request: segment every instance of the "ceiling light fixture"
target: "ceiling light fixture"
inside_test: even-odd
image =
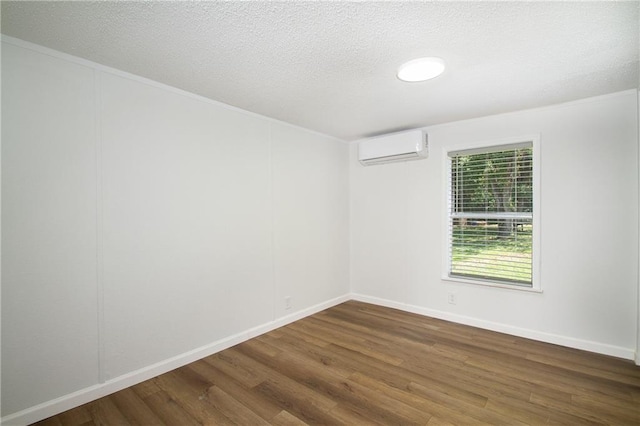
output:
[[[405,63],[398,68],[397,76],[400,80],[408,82],[420,82],[434,78],[442,74],[445,68],[445,63],[441,58],[435,57],[425,57],[412,60]]]

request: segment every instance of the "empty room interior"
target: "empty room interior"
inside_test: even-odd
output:
[[[640,424],[639,200],[640,188],[640,2],[453,2],[233,1],[227,2],[1,1],[1,423],[6,425],[235,424],[457,424]]]

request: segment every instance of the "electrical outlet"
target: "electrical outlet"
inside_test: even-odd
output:
[[[291,309],[292,305],[291,304],[291,298],[290,296],[286,296],[284,300],[285,302],[285,309],[287,310]]]
[[[457,297],[455,293],[448,293],[448,303],[454,305],[457,303]]]

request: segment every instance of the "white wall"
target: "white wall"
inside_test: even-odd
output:
[[[91,69],[3,44],[2,51],[3,120],[2,135],[2,339],[2,409],[7,414],[94,384],[98,379],[98,344],[96,266],[96,180],[95,117],[93,113],[93,73]]]
[[[317,309],[348,297],[348,145],[339,141],[9,38],[3,38],[2,55],[3,116],[2,141],[2,228],[2,406],[4,419],[23,424],[169,369]],[[283,297],[291,297],[292,309],[286,311]]]
[[[638,171],[637,99],[635,90],[563,105],[429,127],[430,157],[426,160],[369,167],[361,167],[357,161],[357,145],[352,143],[350,176],[351,192],[351,288],[358,298],[475,325],[632,359],[636,346],[638,283]],[[443,219],[443,151],[452,146],[471,142],[495,140],[539,133],[541,140],[541,283],[543,294],[442,281]],[[457,305],[446,303],[449,291],[457,294]]]
[[[272,153],[274,214],[273,218],[275,279],[278,285],[275,291],[275,308],[279,315],[283,313],[285,297],[291,297],[292,310],[296,310],[332,299],[346,292],[345,282],[349,276],[348,191],[348,146],[344,144],[328,143],[325,137],[308,135],[303,140],[300,129],[284,126],[274,126],[271,133],[274,141]]]
[[[636,365],[640,365],[640,249],[639,250],[639,279],[638,283],[637,318],[637,331],[636,348],[635,361]],[[637,102],[638,120],[638,146],[640,146],[640,80],[639,81],[639,86]],[[638,170],[639,188],[640,192],[640,166]],[[640,152],[639,154],[639,164],[640,162]],[[640,247],[640,237],[638,243]],[[640,72],[639,74],[639,79],[640,79]],[[639,219],[640,221],[640,214]]]

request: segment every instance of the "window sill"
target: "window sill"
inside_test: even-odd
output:
[[[507,284],[503,284],[496,282],[468,279],[456,277],[444,276],[442,278],[443,281],[460,283],[464,284],[468,284],[505,289],[521,291],[533,293],[543,293],[542,289],[533,287],[528,287],[516,285]]]

